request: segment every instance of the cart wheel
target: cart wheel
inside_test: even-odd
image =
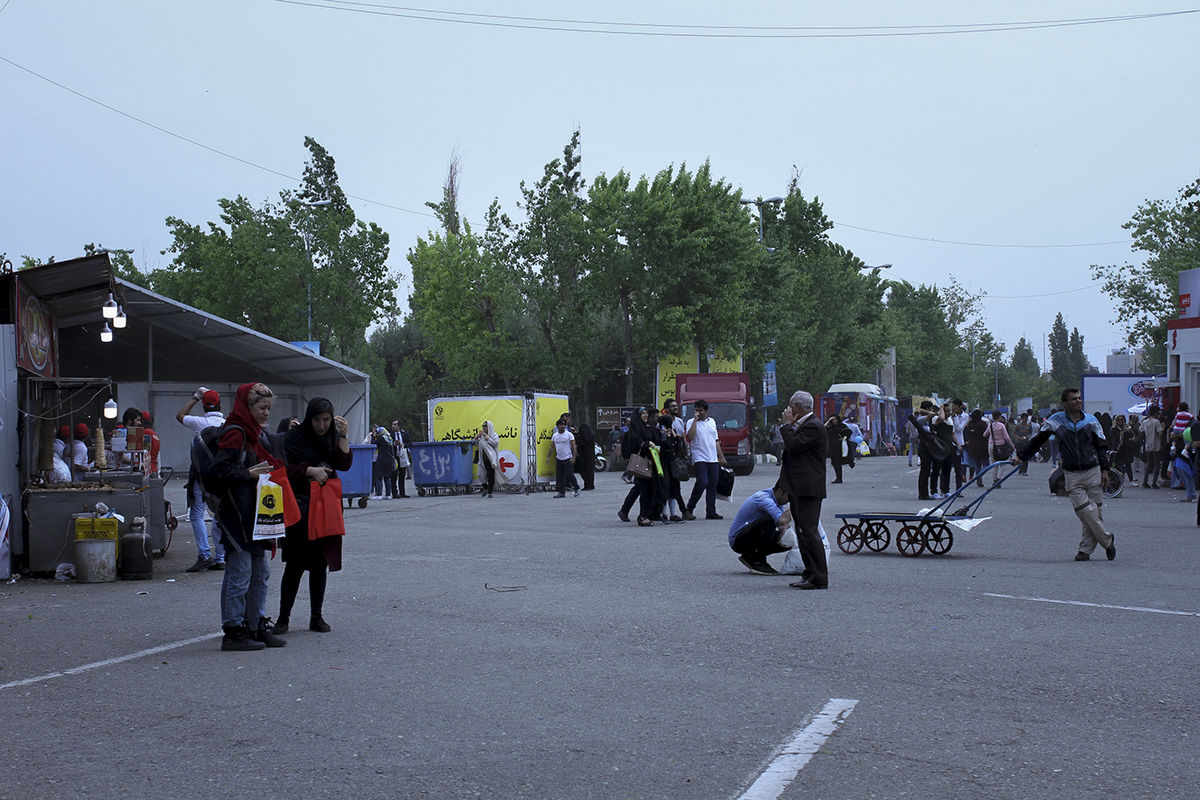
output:
[[[368,503],[368,499],[366,496],[358,497],[357,503],[359,508],[365,508]]]
[[[866,547],[873,552],[881,552],[887,549],[891,541],[891,536],[890,531],[885,522],[879,521],[874,521],[866,524],[864,528],[864,537]]]
[[[864,541],[863,532],[859,525],[846,521],[837,533],[837,542],[840,549],[847,554],[853,554],[858,552],[862,549]]]
[[[931,554],[941,555],[949,552],[953,544],[953,536],[948,524],[944,522],[924,523],[926,535],[925,540],[925,547]]]
[[[1108,499],[1120,498],[1123,488],[1124,481],[1120,472],[1116,469],[1110,468],[1107,472],[1109,480],[1108,487],[1103,490],[1103,496]]]
[[[897,548],[904,556],[911,557],[919,556],[925,549],[925,531],[916,525],[906,524],[897,533],[896,540]]]
[[[424,497],[426,493],[424,488],[417,487],[417,495],[420,497]]]

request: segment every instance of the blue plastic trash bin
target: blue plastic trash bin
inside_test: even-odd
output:
[[[426,488],[451,487],[464,487],[472,484],[473,474],[475,442],[467,440],[451,440],[449,441],[414,443],[410,446],[411,464],[410,468],[414,483],[421,495]]]
[[[377,446],[369,444],[351,444],[352,463],[349,469],[345,471],[337,471],[337,477],[342,481],[342,493],[343,499],[348,500],[358,496],[358,507],[365,507],[372,490],[372,459]]]

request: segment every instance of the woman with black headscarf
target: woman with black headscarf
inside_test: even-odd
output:
[[[272,632],[277,635],[288,632],[290,616],[304,571],[308,570],[311,614],[309,629],[318,632],[329,632],[331,628],[322,616],[327,571],[341,570],[341,536],[326,536],[310,541],[308,513],[312,482],[322,485],[338,470],[347,470],[351,465],[352,457],[347,436],[348,426],[345,418],[334,416],[332,403],[324,398],[314,398],[308,403],[305,419],[288,433],[284,447],[290,484],[301,512],[301,521],[287,528],[283,551],[285,569],[281,584],[280,613]]]
[[[628,514],[635,498],[640,499],[639,513],[637,524],[644,527],[653,526],[653,519],[661,513],[662,498],[657,490],[657,476],[653,475],[649,478],[636,477],[633,488],[627,496],[617,516],[628,522]],[[659,447],[661,443],[661,436],[655,425],[649,424],[649,410],[643,406],[631,420],[626,440],[629,446],[629,454],[638,454],[650,461],[650,451]]]

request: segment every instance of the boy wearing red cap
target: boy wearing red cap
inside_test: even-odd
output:
[[[84,475],[89,470],[89,463],[87,447],[86,443],[90,436],[90,430],[87,424],[82,421],[75,425],[73,430],[74,438],[70,463],[73,477],[82,480]]]
[[[204,570],[224,570],[225,555],[219,534],[214,536],[209,524],[205,519],[207,509],[203,497],[202,488],[194,470],[190,470],[187,487],[189,500],[189,517],[198,551],[197,561],[185,571],[194,573]],[[176,415],[177,421],[194,432],[196,436],[209,427],[219,427],[225,423],[225,417],[221,411],[220,393],[200,386]],[[190,413],[197,402],[201,403],[205,413],[201,416]]]
[[[142,411],[141,416],[143,431],[143,436],[146,447],[149,451],[149,474],[157,476],[159,469],[158,460],[158,456],[161,446],[161,441],[151,426],[153,425],[153,417],[149,411]]]

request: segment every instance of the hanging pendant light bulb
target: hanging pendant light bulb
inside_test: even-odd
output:
[[[106,321],[100,333],[100,338],[101,342],[106,343],[113,341],[113,332]]]
[[[123,305],[119,305],[117,314],[113,319],[112,326],[116,329],[122,329],[126,327],[127,322],[127,318],[123,309]]]
[[[104,302],[101,309],[103,318],[108,319],[112,319],[116,317],[118,313],[118,305],[115,300],[111,291],[108,295],[108,299]]]
[[[103,405],[103,416],[107,419],[116,419],[118,411],[118,406],[114,399],[110,397]]]

